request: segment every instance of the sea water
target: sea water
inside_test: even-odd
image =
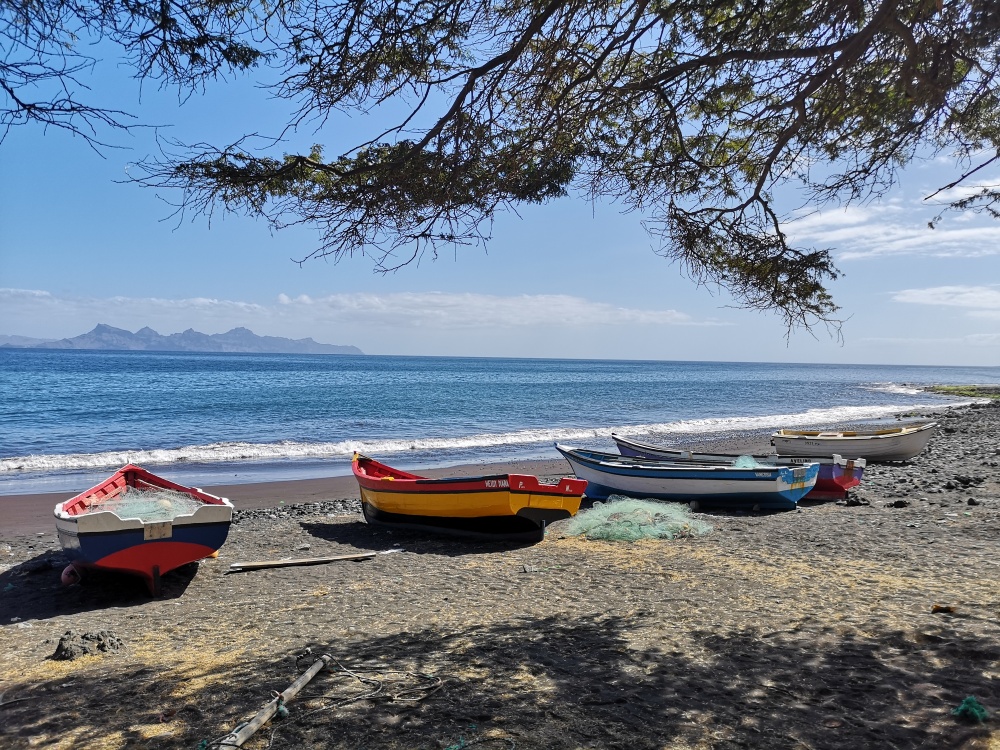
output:
[[[904,411],[939,408],[962,401],[920,391],[918,385],[934,383],[1000,383],[1000,369],[975,368],[745,363],[121,352],[0,349],[0,494],[84,490],[129,461],[185,484],[206,485],[347,475],[354,450],[406,469],[531,458],[556,458],[553,441],[613,451],[611,431],[672,445],[701,438],[765,432],[778,428],[876,420]]]

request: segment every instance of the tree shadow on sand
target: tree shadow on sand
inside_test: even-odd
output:
[[[188,749],[225,734],[267,702],[270,690],[282,690],[320,654],[330,654],[337,667],[316,677],[289,706],[289,717],[266,726],[248,748],[441,748],[480,744],[485,747],[658,749],[665,747],[748,748],[987,748],[988,725],[961,724],[949,711],[970,693],[991,708],[1000,704],[1000,683],[983,674],[1000,658],[1000,646],[959,633],[950,621],[923,635],[896,631],[842,636],[831,630],[816,635],[694,632],[685,651],[633,646],[635,633],[672,627],[646,613],[630,617],[528,618],[446,631],[430,630],[297,644],[257,661],[242,659],[224,669],[203,665],[165,674],[132,664],[114,667],[113,656],[73,678],[72,690],[61,689],[59,679],[40,684],[4,686],[9,697],[32,699],[4,706],[0,745],[19,750],[42,737],[73,736],[74,747],[95,746],[114,732],[129,746]],[[388,671],[412,676],[414,692],[381,690],[356,678],[367,675],[384,684]],[[184,681],[203,686],[179,699],[174,690]],[[137,728],[156,724],[164,719],[158,738]],[[438,690],[425,690],[434,676],[444,681]],[[306,644],[312,651],[299,659]]]

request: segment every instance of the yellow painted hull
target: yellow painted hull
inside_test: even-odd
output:
[[[396,492],[389,490],[377,491],[361,487],[361,496],[363,501],[383,512],[401,515],[452,518],[467,518],[513,516],[528,508],[566,511],[568,517],[579,511],[581,496],[563,496],[535,493],[513,492],[509,490],[493,490],[439,493],[423,492]]]
[[[576,515],[586,487],[586,481],[567,476],[552,484],[543,483],[532,475],[504,474],[478,477],[428,478],[395,469],[357,454],[352,466],[359,484],[365,518],[369,523],[418,528],[429,528],[447,533],[470,534],[495,538],[541,540],[547,524]]]

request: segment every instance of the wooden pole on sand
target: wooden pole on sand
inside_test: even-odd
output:
[[[217,745],[221,748],[232,747],[240,747],[268,721],[278,712],[279,706],[292,699],[314,676],[331,662],[332,658],[327,655],[323,655],[315,662],[286,689],[260,710],[250,722],[227,735]]]
[[[330,562],[352,560],[361,560],[373,558],[379,553],[373,552],[323,557],[247,562],[237,562],[231,563],[229,572],[238,572],[269,568],[324,564]]]

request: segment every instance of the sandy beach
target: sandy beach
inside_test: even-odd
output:
[[[697,514],[714,528],[706,537],[614,544],[566,536],[558,523],[538,545],[486,544],[364,525],[353,477],[207,488],[231,498],[239,511],[221,555],[165,576],[163,597],[151,599],[138,579],[104,574],[67,588],[58,580],[66,559],[55,538],[50,513],[65,494],[3,497],[0,553],[0,748],[208,748],[295,680],[321,654],[332,656],[334,669],[319,674],[288,707],[288,717],[268,723],[244,748],[671,748],[950,748],[1000,750],[1000,524],[1000,408],[991,405],[933,414],[942,424],[925,453],[910,462],[871,466],[848,502],[803,503],[797,511],[768,514]],[[228,574],[232,561],[371,552],[385,553],[364,561]],[[61,636],[106,631],[115,650],[69,661],[51,660]],[[969,695],[992,713],[985,723],[962,720],[951,712]],[[562,460],[516,464],[517,470],[553,478],[569,471]],[[475,465],[436,471],[435,475],[484,473],[506,467]]]

